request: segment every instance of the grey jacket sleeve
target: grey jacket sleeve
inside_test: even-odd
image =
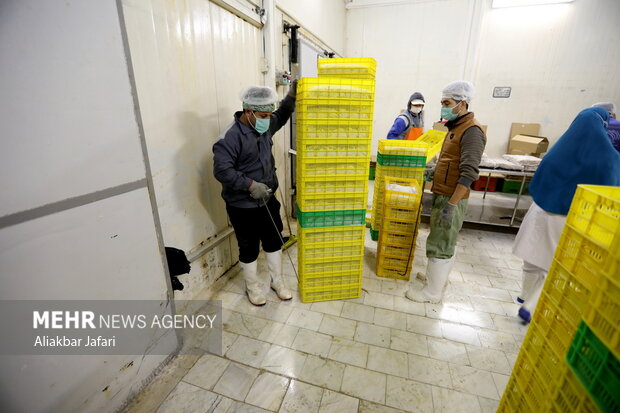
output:
[[[458,182],[459,183],[469,188],[474,181],[478,179],[479,175],[479,165],[486,143],[486,137],[480,128],[476,126],[472,126],[464,132],[460,142],[461,151],[459,168],[460,174]]]
[[[286,124],[295,109],[296,98],[291,96],[287,94],[276,111],[272,113],[270,123],[270,131],[272,135],[274,134]]]
[[[213,147],[214,159],[214,177],[223,184],[235,190],[247,190],[252,183],[252,179],[245,176],[245,174],[235,169],[240,148],[238,141],[230,137],[226,137],[216,142]]]

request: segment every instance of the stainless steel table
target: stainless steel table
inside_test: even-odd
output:
[[[512,227],[514,223],[516,213],[518,206],[523,190],[526,178],[534,175],[535,171],[518,171],[502,169],[494,169],[480,168],[479,171],[480,175],[487,173],[487,180],[483,197],[485,200],[488,189],[488,186],[491,174],[507,175],[514,176],[521,176],[521,184],[517,196],[511,217],[509,226]]]

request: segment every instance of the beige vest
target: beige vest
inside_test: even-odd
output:
[[[445,138],[443,144],[435,170],[432,191],[434,193],[451,197],[454,191],[460,176],[459,168],[460,162],[460,143],[463,133],[469,128],[473,126],[477,126],[482,130],[481,126],[474,118],[474,113],[470,112],[457,121],[457,124],[450,129]],[[469,197],[469,189],[463,198],[464,199]]]

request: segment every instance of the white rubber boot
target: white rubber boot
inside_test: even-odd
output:
[[[449,277],[453,262],[453,258],[445,259],[429,258],[428,261],[426,275],[427,273],[428,283],[422,290],[416,290],[410,287],[406,293],[406,297],[411,300],[418,302],[422,302],[437,303],[441,301],[445,287]]]
[[[286,283],[282,274],[282,250],[269,253],[265,253],[269,271],[271,278],[271,287],[276,293],[281,300],[288,300],[292,299],[292,294],[286,285]]]
[[[417,272],[416,277],[418,279],[422,281],[423,282],[427,282],[427,276],[425,272]],[[456,255],[456,248],[455,246],[454,254],[451,259],[452,260],[454,260],[454,258]]]
[[[256,306],[262,306],[266,304],[266,300],[264,292],[264,288],[263,284],[259,278],[257,272],[257,262],[256,260],[250,263],[246,263],[240,262],[242,271],[241,271],[246,284],[246,291],[249,301]]]
[[[522,274],[522,290],[517,299],[518,303],[523,303],[529,299],[534,291],[538,280],[539,280],[539,276],[538,272],[533,272],[523,269]]]
[[[546,273],[542,270],[538,272],[532,272],[536,278],[533,286],[528,298],[524,302],[519,310],[518,315],[525,324],[530,322],[535,310],[544,286]]]

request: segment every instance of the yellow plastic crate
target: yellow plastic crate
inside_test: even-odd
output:
[[[529,358],[526,352],[520,363],[514,367],[514,372],[515,378],[518,385],[518,389],[526,396],[522,399],[525,403],[521,407],[521,411],[536,412],[545,411],[545,407],[548,406],[548,396],[546,393],[554,386],[554,382],[545,381],[544,377],[540,375],[541,371],[538,365]]]
[[[584,319],[590,328],[596,335],[615,356],[616,358],[620,359],[620,276],[617,271],[615,277],[606,276],[602,276],[590,302],[590,307],[586,313]],[[620,269],[620,265],[616,265],[616,269]]]
[[[372,207],[371,223],[373,230],[380,230],[381,228],[383,217],[383,206],[385,187],[384,183],[386,177],[396,178],[413,179],[417,180],[419,182],[423,182],[424,168],[389,167],[377,165],[376,172]],[[401,217],[391,216],[394,218],[403,218]]]
[[[354,256],[363,254],[364,250],[364,246],[362,242],[358,241],[351,241],[347,242],[330,243],[310,245],[300,244],[299,255],[301,256],[300,261],[311,261],[323,258],[330,257],[334,258],[337,257]]]
[[[429,130],[422,135],[415,141],[421,144],[425,144],[427,148],[427,161],[430,160],[440,153],[447,132],[434,130]]]
[[[552,394],[549,411],[555,413],[564,413],[568,412],[583,413],[598,413],[599,410],[591,399],[589,395],[571,369],[567,369],[562,381],[556,386]]]
[[[329,119],[316,120],[310,119],[298,119],[296,126],[297,134],[298,139],[312,138],[337,139],[341,138],[350,139],[371,139],[373,126],[372,121],[364,120],[351,120]]]
[[[387,210],[382,223],[382,231],[390,232],[394,232],[407,233],[412,232],[416,229],[417,225],[417,214],[402,220],[390,219],[387,216],[388,211]],[[392,209],[390,207],[390,212]]]
[[[571,324],[571,320],[552,302],[545,291],[542,291],[541,298],[534,313],[532,323],[538,327],[541,334],[544,334],[544,338],[558,357],[564,357],[569,348],[578,325]]]
[[[354,226],[340,226],[311,228],[298,228],[298,241],[301,245],[324,244],[336,244],[341,242],[358,241],[363,245],[364,243],[365,229],[365,225],[358,225]]]
[[[363,175],[368,176],[369,166],[369,162],[367,157],[335,157],[309,158],[297,157],[297,170],[298,174],[297,179],[298,182],[303,181],[304,177],[316,176],[339,175]]]
[[[357,271],[362,271],[363,267],[363,255],[357,255],[359,256],[330,257],[326,257],[311,259],[305,259],[301,256],[299,259],[300,278],[302,274],[308,277],[316,277],[321,278],[330,277],[342,274],[346,274]]]
[[[375,96],[375,81],[368,79],[325,78],[311,78],[307,77],[300,79],[297,89],[297,99],[322,99],[355,100],[373,100]]]
[[[558,354],[548,339],[548,332],[542,331],[538,325],[533,324],[529,327],[532,331],[528,333],[527,340],[522,344],[523,353],[528,360],[532,362],[532,365],[536,366],[537,374],[542,377],[544,382],[549,383],[557,383],[561,378],[562,373],[567,367],[565,359],[565,354]]]
[[[413,262],[417,236],[421,197],[422,193],[420,185],[417,180],[389,177],[385,177],[384,184],[383,216],[377,252],[377,263],[376,272],[378,276],[408,280]],[[389,246],[398,244],[397,239],[409,241],[401,244],[408,247],[408,253],[404,253],[397,256],[388,255],[383,245],[387,243]],[[408,210],[409,214],[405,220],[398,221],[388,218],[391,214],[392,209],[396,209],[401,214]],[[415,193],[407,192],[406,188],[412,189]],[[392,187],[392,185],[399,185],[403,188]]]
[[[588,286],[585,282],[574,275],[564,267],[556,260],[554,260],[547,276],[549,279],[545,286],[545,290],[554,304],[563,315],[571,326],[577,326],[588,308],[588,303],[592,294],[592,287]]]
[[[413,222],[411,221],[418,218],[411,218],[411,209],[403,208],[396,208],[392,207],[384,212],[383,220],[387,219],[404,223],[409,222]]]
[[[312,288],[300,286],[299,292],[303,303],[345,299],[349,299],[360,298],[362,291],[361,281],[350,285],[344,285],[330,288],[328,287]]]
[[[422,194],[422,190],[420,185],[416,179],[406,179],[390,177],[386,177],[384,181],[384,188],[385,192],[384,199],[384,210],[391,208],[396,208],[400,210],[410,209],[412,214],[411,218],[414,219],[417,211],[420,205]],[[390,190],[388,185],[397,185],[410,187],[417,192],[413,193],[404,192],[397,190]]]
[[[415,179],[419,182],[423,182],[424,172],[424,168],[418,168],[398,167],[376,165],[376,173],[375,180],[383,180],[387,176],[395,178]]]
[[[378,152],[384,155],[422,156],[426,156],[427,162],[440,153],[447,132],[434,130],[430,130],[422,134],[417,140],[403,140],[381,139],[378,142]]]
[[[406,140],[384,139],[378,139],[378,153],[385,155],[416,156],[426,156],[429,148],[425,145],[420,145],[417,140]]]
[[[296,104],[297,115],[297,119],[309,120],[316,119],[330,119],[353,120],[366,120],[371,121],[373,118],[374,102],[360,101],[340,101],[324,99],[307,99],[303,100],[298,100]]]
[[[327,156],[350,157],[366,157],[370,160],[370,155],[371,143],[370,139],[359,139],[345,138],[337,139],[303,138],[298,135],[296,144],[297,156],[308,157],[322,157]]]
[[[502,400],[498,412],[502,411],[509,412],[521,412],[530,411],[529,406],[531,404],[531,400],[527,400],[529,396],[523,387],[522,381],[530,379],[534,376],[535,366],[526,358],[524,354],[520,353],[514,367],[513,372],[504,392]],[[541,410],[530,410],[533,411],[543,411]],[[517,377],[522,378],[520,381]],[[538,406],[542,408],[544,406]]]
[[[322,176],[315,176],[304,179],[298,180],[297,185],[298,194],[306,194],[329,193],[327,194],[341,193],[360,192],[368,190],[368,181],[367,176],[361,175],[341,176],[343,175],[324,175]]]
[[[304,288],[316,289],[321,288],[328,288],[333,289],[337,287],[350,286],[353,284],[360,283],[362,274],[360,271],[351,271],[347,272],[342,272],[338,274],[327,274],[322,277],[314,276],[314,274],[300,274],[300,286]]]
[[[613,253],[616,258],[620,258],[620,187],[599,186],[589,185],[579,185],[575,193],[567,219],[566,224],[571,226],[590,240]]]
[[[329,59],[318,59],[317,64],[319,77],[342,77],[365,78],[375,79],[376,71],[376,60],[372,58],[333,58]]]
[[[408,257],[411,252],[411,246],[407,244],[394,244],[382,243],[382,251],[386,256],[399,257]]]
[[[558,262],[572,274],[585,284],[589,289],[594,289],[600,277],[600,274],[604,273],[610,261],[610,252],[596,244],[575,230],[570,225],[566,224],[563,231],[554,255],[554,260]]]
[[[304,212],[326,211],[343,210],[358,210],[365,209],[367,204],[367,191],[360,191],[362,192],[321,193],[309,193],[301,192],[297,198],[297,203],[300,209]]]

